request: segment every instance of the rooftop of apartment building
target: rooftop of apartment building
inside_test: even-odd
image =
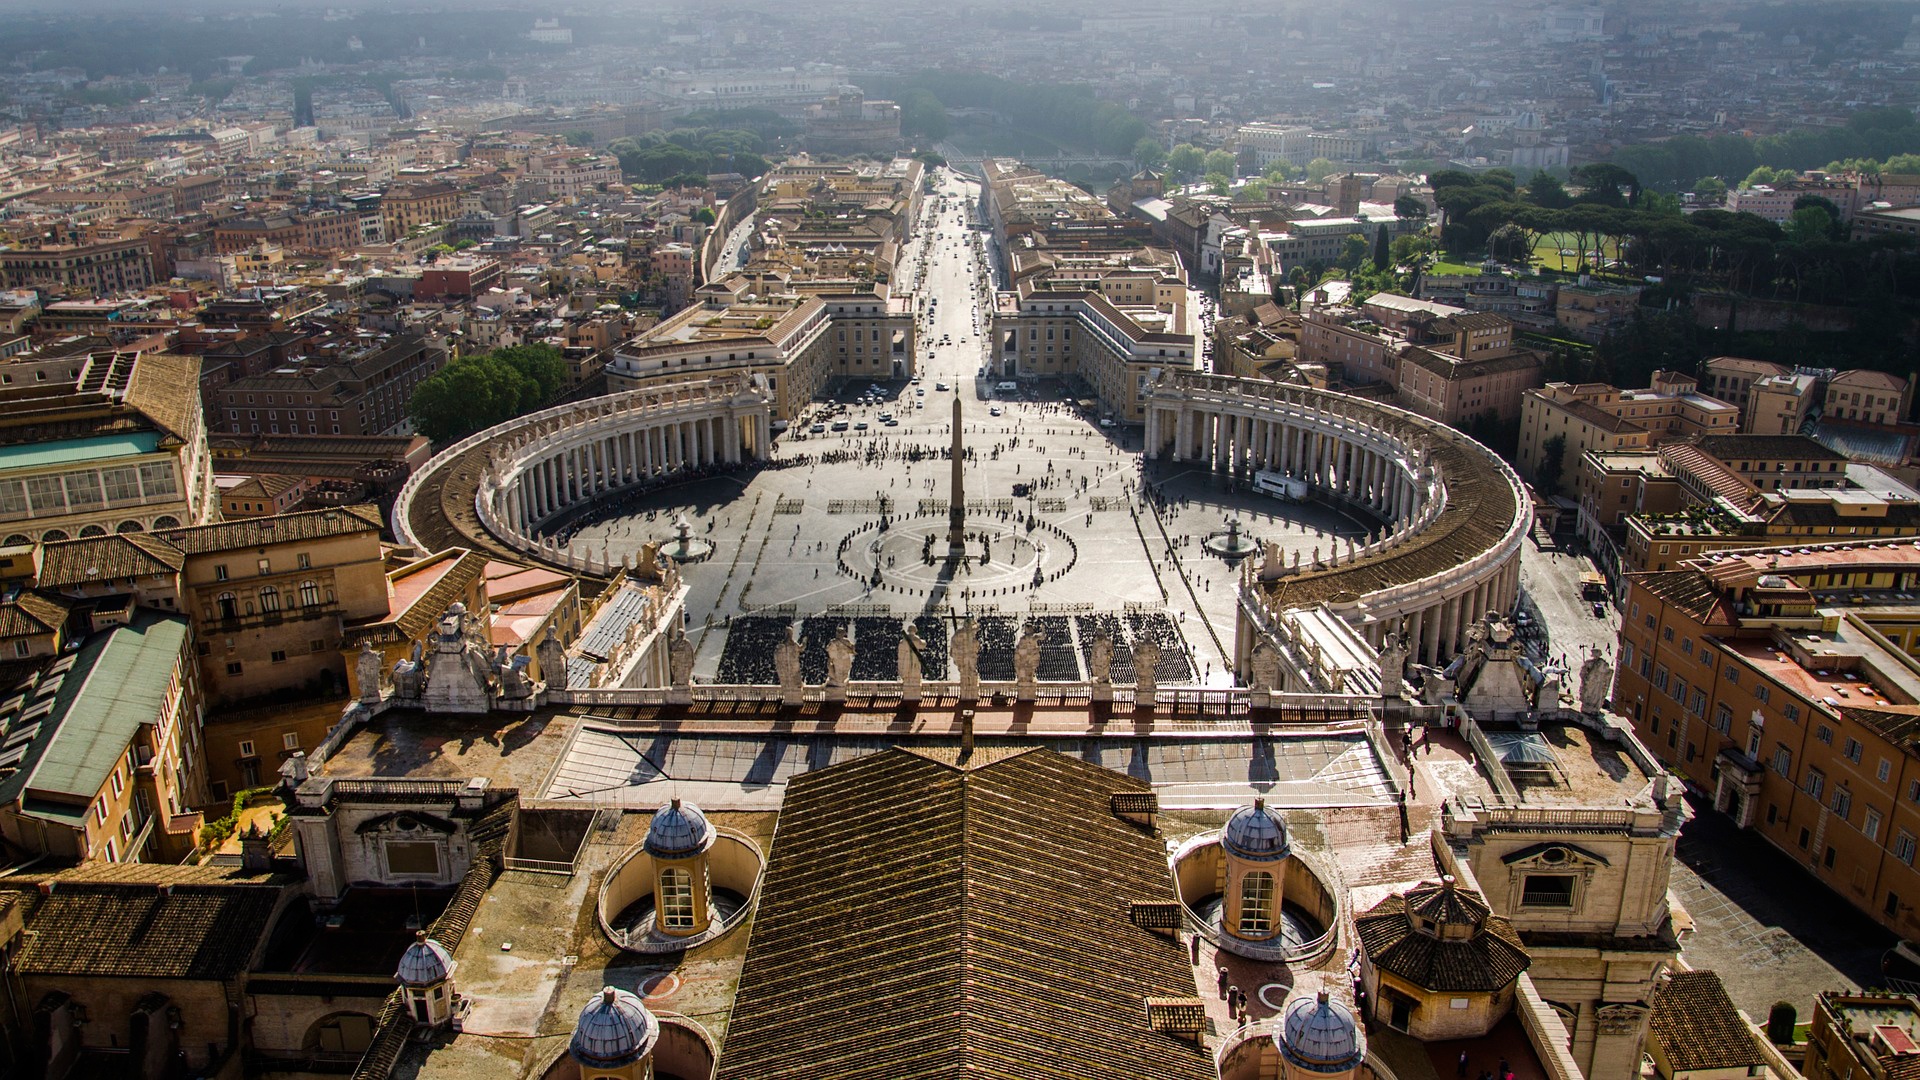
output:
[[[137,354],[109,352],[44,359],[16,358],[0,364],[0,445],[9,446],[17,459],[39,454],[81,453],[84,449],[70,443],[63,449],[39,445],[55,440],[138,439],[147,435],[187,439],[196,428],[199,413],[198,386],[200,359],[164,353]],[[23,467],[18,459],[10,467]]]

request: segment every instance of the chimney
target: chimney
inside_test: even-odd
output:
[[[1206,1026],[1205,1003],[1197,997],[1151,997],[1144,1000],[1149,1028],[1200,1045]]]
[[[272,869],[273,855],[268,832],[255,826],[250,826],[240,839],[242,870],[252,873],[268,872]]]
[[[975,714],[974,709],[962,709],[961,716],[961,734],[960,757],[962,761],[970,759],[974,748],[974,726]]]

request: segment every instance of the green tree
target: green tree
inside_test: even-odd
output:
[[[1698,179],[1692,188],[1697,200],[1704,203],[1724,203],[1728,190],[1726,182],[1715,176],[1706,176]]]
[[[1336,263],[1341,270],[1350,272],[1358,268],[1368,255],[1368,242],[1363,233],[1357,232],[1346,235],[1341,253]]]
[[[1237,174],[1237,158],[1233,153],[1223,150],[1213,150],[1205,154],[1204,161],[1204,169],[1207,174],[1223,174],[1231,178]]]
[[[1213,195],[1224,196],[1228,195],[1231,189],[1232,178],[1223,173],[1213,172],[1204,176],[1204,181]]]
[[[1141,137],[1135,144],[1132,153],[1133,160],[1140,169],[1157,170],[1166,164],[1168,153],[1159,138],[1150,135]]]
[[[1761,185],[1771,185],[1777,182],[1781,177],[1781,170],[1763,165],[1754,168],[1742,181],[1738,186],[1743,189]]]
[[[1834,218],[1828,211],[1818,206],[1808,205],[1794,210],[1784,229],[1787,240],[1792,243],[1805,245],[1827,240],[1834,229]]]
[[[902,95],[900,102],[903,134],[920,137],[926,143],[936,142],[946,137],[950,129],[948,114],[942,101],[929,90],[917,88]]]
[[[701,207],[693,213],[693,220],[704,224],[713,225],[716,221],[716,216],[711,207]]]
[[[1285,183],[1289,182],[1301,174],[1301,170],[1284,161],[1278,161],[1269,166],[1264,175],[1267,180],[1278,183]]]
[[[1322,157],[1317,157],[1308,162],[1305,168],[1305,179],[1308,184],[1321,184],[1331,175],[1338,171],[1338,165],[1329,159]]]
[[[1404,219],[1425,219],[1428,215],[1428,211],[1424,202],[1415,196],[1409,195],[1403,195],[1396,198],[1393,204],[1395,216]]]
[[[563,137],[567,144],[576,147],[591,147],[594,143],[594,135],[588,130],[573,130],[565,133]]]
[[[1542,442],[1542,456],[1535,474],[1535,489],[1542,497],[1551,498],[1558,494],[1562,482],[1567,441],[1564,434],[1557,434]]]
[[[1526,186],[1526,201],[1536,206],[1548,209],[1562,209],[1571,204],[1571,199],[1560,181],[1551,174],[1543,170],[1537,170]]]
[[[1205,163],[1205,152],[1189,143],[1179,143],[1172,148],[1167,157],[1166,168],[1177,177],[1188,177],[1199,175],[1203,170]]]
[[[567,378],[567,367],[562,353],[552,345],[530,344],[500,348],[489,355],[506,364],[531,381],[534,386],[534,398],[521,401],[522,412],[543,406],[563,389]]]
[[[1387,225],[1383,223],[1376,230],[1372,254],[1372,266],[1375,272],[1384,272],[1390,264],[1390,239]]]
[[[1238,196],[1239,201],[1252,202],[1267,202],[1267,186],[1265,182],[1258,180],[1250,180],[1243,183]]]
[[[486,353],[457,359],[416,386],[407,409],[416,430],[438,444],[445,444],[518,415],[521,401],[537,392],[532,380],[508,364]]]

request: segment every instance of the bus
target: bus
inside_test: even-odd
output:
[[[1253,484],[1255,490],[1286,501],[1297,502],[1304,501],[1307,496],[1307,485],[1305,481],[1288,477],[1282,473],[1270,470],[1261,470],[1255,473]]]

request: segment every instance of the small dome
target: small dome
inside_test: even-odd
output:
[[[569,1047],[571,1056],[582,1065],[605,1068],[616,1068],[641,1060],[651,1053],[659,1035],[659,1023],[638,996],[608,985],[581,1012]]]
[[[454,965],[448,951],[439,942],[427,937],[424,931],[416,932],[416,941],[405,950],[394,976],[401,985],[416,987],[431,985],[449,979]]]
[[[656,813],[650,824],[644,843],[645,851],[658,858],[683,858],[701,853],[711,847],[715,838],[714,830],[703,814],[694,804],[676,798]]]
[[[1349,1008],[1333,1001],[1323,989],[1315,998],[1299,997],[1287,1007],[1281,1029],[1276,1036],[1277,1047],[1284,1058],[1297,1067],[1310,1072],[1333,1074],[1350,1071],[1357,1067],[1365,1056],[1365,1037]]]
[[[1245,860],[1262,862],[1277,861],[1288,857],[1290,850],[1285,824],[1279,813],[1266,807],[1264,798],[1256,798],[1253,804],[1236,811],[1223,828],[1220,842],[1229,854]]]

